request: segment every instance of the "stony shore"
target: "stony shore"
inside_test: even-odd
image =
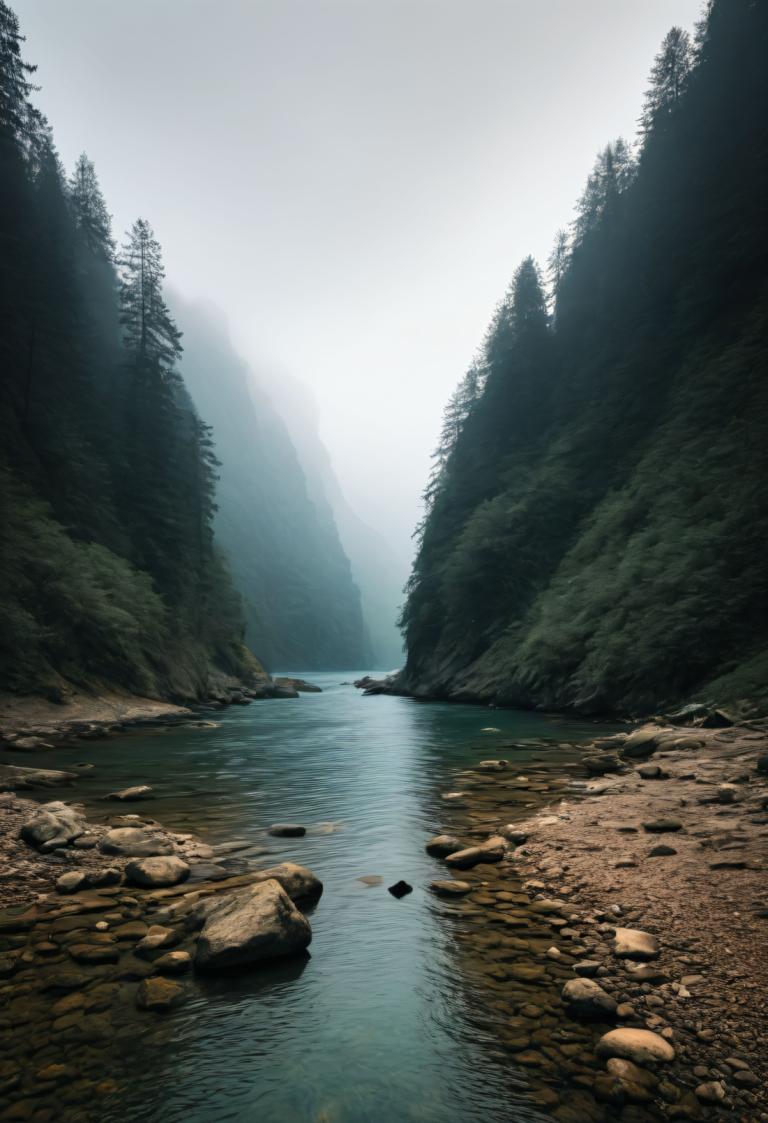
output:
[[[746,1123],[768,1120],[768,1050],[765,1045],[768,901],[766,862],[768,855],[768,722],[714,729],[656,726],[589,745],[570,782],[562,780],[562,766],[549,766],[545,751],[521,773],[514,760],[514,746],[456,777],[457,791],[444,794],[451,813],[443,826],[455,840],[445,843],[436,870],[436,905],[455,921],[462,968],[473,983],[478,1022],[510,1055],[510,1062],[528,1073],[532,1099],[562,1122],[730,1118]],[[464,858],[457,848],[479,847],[487,853]],[[632,1044],[629,1029],[654,1035]],[[659,1051],[656,1059],[642,1049],[649,1043]],[[525,815],[525,803],[541,806]]]

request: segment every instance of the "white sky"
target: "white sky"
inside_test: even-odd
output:
[[[567,224],[597,149],[620,133],[632,137],[654,53],[671,24],[693,25],[701,0],[24,0],[10,0],[27,37],[26,57],[38,65],[39,103],[51,121],[62,157],[69,168],[83,148],[95,161],[119,236],[138,214],[150,219],[163,246],[169,281],[189,297],[208,297],[227,312],[238,347],[257,366],[289,372],[310,386],[319,404],[321,431],[351,504],[406,554],[445,401],[467,366],[515,266],[529,252],[544,260],[557,227]]]

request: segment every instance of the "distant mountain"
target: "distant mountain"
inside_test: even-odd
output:
[[[317,481],[306,479],[286,427],[266,393],[256,385],[246,364],[233,348],[224,316],[211,305],[189,302],[176,295],[172,301],[184,339],[183,375],[196,406],[213,426],[216,456],[221,460],[216,535],[228,556],[235,581],[244,598],[247,625],[246,638],[269,669],[342,669],[370,666],[370,655],[358,592],[329,507],[317,498]]]
[[[320,437],[316,404],[308,391],[299,381],[286,376],[278,378],[263,374],[263,383],[287,425],[304,471],[312,498],[318,508],[335,520],[343,547],[350,560],[353,575],[361,594],[364,621],[370,642],[373,667],[390,670],[400,667],[404,661],[403,640],[396,623],[404,595],[403,590],[408,572],[408,562],[397,555],[385,538],[361,519],[347,501],[334,470],[330,456]]]

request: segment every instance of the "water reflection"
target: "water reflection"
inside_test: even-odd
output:
[[[161,1027],[134,1019],[143,1032],[109,1062],[124,1091],[100,1109],[100,1119],[187,1121],[375,1123],[533,1120],[539,1118],[523,1096],[527,1079],[491,1048],[494,1034],[471,1021],[472,992],[456,973],[455,934],[444,909],[436,910],[426,887],[436,870],[423,848],[425,839],[442,825],[446,809],[439,796],[457,769],[486,756],[518,754],[522,765],[532,755],[508,744],[518,738],[563,738],[565,729],[539,716],[364,696],[338,682],[349,674],[311,676],[325,691],[296,701],[268,701],[226,711],[217,727],[136,734],[128,739],[60,751],[59,761],[93,760],[97,773],[78,782],[77,794],[106,818],[116,808],[98,801],[108,792],[133,783],[151,783],[158,798],[143,806],[168,825],[200,832],[213,841],[240,838],[268,851],[270,863],[291,858],[312,868],[325,882],[325,894],[311,917],[314,934],[310,957],[262,970],[194,982],[194,998]],[[305,839],[267,837],[268,824],[280,821],[303,822],[309,829]],[[399,901],[385,888],[402,877],[414,886],[413,893]],[[588,736],[593,729],[570,727],[567,736]],[[383,884],[369,887],[358,878],[379,875]],[[480,733],[490,723],[501,733]]]

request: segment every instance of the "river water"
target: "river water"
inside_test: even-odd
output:
[[[213,714],[217,728],[167,728],[59,751],[56,765],[92,760],[96,773],[79,783],[72,797],[85,799],[93,816],[115,812],[99,798],[119,787],[148,782],[155,789],[156,801],[133,808],[179,830],[193,830],[212,842],[242,839],[270,851],[258,860],[269,865],[289,859],[310,867],[324,882],[324,895],[309,915],[314,934],[309,957],[235,975],[194,981],[190,1002],[166,1018],[144,1015],[139,1025],[163,1023],[122,1043],[115,1067],[123,1092],[101,1111],[101,1119],[258,1123],[458,1123],[540,1119],[525,1097],[526,1076],[473,1018],[472,990],[460,971],[452,927],[426,886],[442,870],[424,851],[424,842],[444,825],[448,804],[441,798],[458,770],[485,757],[518,755],[522,767],[537,751],[498,747],[510,739],[578,740],[596,735],[594,726],[525,713],[362,695],[345,681],[361,672],[307,675],[324,690],[295,700],[267,700]],[[267,837],[270,822],[304,823],[309,833],[299,840]],[[415,887],[410,895],[397,901],[385,887],[402,878]],[[380,875],[383,884],[367,886],[359,877]],[[480,732],[488,724],[501,730],[494,734]]]

